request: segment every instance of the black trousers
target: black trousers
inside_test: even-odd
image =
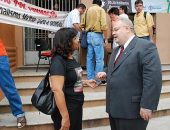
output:
[[[82,105],[84,104],[80,103],[70,102],[67,104],[68,113],[69,111],[70,123],[70,129],[68,130],[82,130],[82,116],[83,110]],[[56,110],[51,116],[52,119],[54,123],[54,126],[55,130],[59,130],[61,127],[61,119],[62,121],[61,115],[58,109],[56,109]]]
[[[110,115],[109,118],[110,122],[111,130],[146,130],[146,128],[148,123],[149,122],[142,119],[139,118],[135,119],[126,119],[112,118]]]

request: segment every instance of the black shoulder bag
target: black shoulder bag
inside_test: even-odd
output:
[[[56,105],[55,103],[54,94],[51,89],[49,79],[49,75],[50,71],[49,69],[45,77],[40,83],[36,89],[31,99],[32,105],[35,107],[41,112],[48,115],[51,115],[55,109]]]
[[[54,94],[51,89],[50,84],[49,78],[50,70],[51,69],[49,69],[46,75],[42,81],[40,83],[36,89],[31,99],[32,105],[35,107],[41,112],[48,115],[51,115],[54,111],[56,107],[55,99],[54,98]],[[65,67],[66,69],[66,64],[64,59],[61,57],[60,57],[62,61],[63,59],[63,64]],[[65,68],[65,72],[66,74],[66,70]]]

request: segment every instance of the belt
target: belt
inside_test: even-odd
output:
[[[101,32],[99,32],[91,31],[86,31],[89,32],[99,33],[103,33]]]

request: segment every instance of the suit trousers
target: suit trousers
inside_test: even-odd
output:
[[[132,119],[126,119],[114,118],[110,116],[109,117],[110,122],[111,130],[146,130],[146,129],[148,122],[149,121],[146,121],[140,118]]]

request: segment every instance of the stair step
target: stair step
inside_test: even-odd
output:
[[[94,93],[90,92],[86,92],[84,93],[85,97],[84,108],[88,107],[101,106],[105,106],[105,92],[96,92]],[[31,98],[33,96],[21,96],[22,104],[23,102],[23,107],[24,111],[37,111],[37,110],[33,105],[32,107]],[[1,106],[0,113],[7,113],[11,111],[10,108],[9,103],[7,99],[8,98],[4,98],[0,103],[0,108]]]
[[[170,98],[166,98],[164,99],[160,99],[158,106],[157,111],[156,110],[153,114],[153,117],[158,117],[163,116],[170,115]]]
[[[97,107],[93,108],[88,108],[84,109],[83,114],[84,112],[83,119],[83,130],[110,130],[109,122],[108,119],[108,115],[105,111],[105,108],[103,107]],[[38,127],[46,126],[47,128],[47,124],[49,129],[47,129],[45,130],[50,130],[50,127],[52,130],[52,122],[51,117],[42,113],[36,112],[26,112],[27,124],[26,130],[27,129],[31,128],[31,130],[36,130],[40,128]],[[165,116],[153,118],[150,120],[148,125],[147,130],[169,130],[170,124],[170,115],[166,116]],[[0,119],[0,126],[1,130],[17,130],[16,127],[16,119],[11,115],[13,114],[1,114]],[[46,129],[42,129],[40,130],[44,130]],[[106,121],[101,121],[104,120]],[[100,123],[103,122],[102,124]]]
[[[15,83],[20,82],[28,82],[35,81],[40,82],[46,74],[48,70],[47,68],[44,68],[40,70],[37,72],[36,73],[36,68],[31,68],[29,69],[18,69],[16,72],[12,73],[13,78],[14,76]],[[83,71],[83,78],[87,77],[86,76],[86,71]]]
[[[147,130],[169,130],[170,128],[170,115],[167,116],[159,117],[151,119],[148,125]]]
[[[34,81],[32,82],[17,82],[16,84],[16,88],[17,88],[20,95],[23,96],[32,95],[40,82],[41,81],[38,82]],[[105,92],[106,90],[106,85],[104,84],[102,84],[100,85],[94,89],[91,88],[85,85],[84,86],[84,92]]]
[[[16,83],[19,82],[30,82],[35,81],[33,82],[37,81],[37,82],[41,81],[41,80],[45,75],[46,74],[48,69],[44,69],[40,70],[37,72],[36,71],[36,67],[34,71],[34,69],[19,69],[13,73],[12,72],[12,76],[13,76]]]
[[[99,127],[89,128],[82,129],[85,130],[111,130],[110,126],[103,126]]]
[[[101,106],[103,107],[84,108],[83,111],[83,128],[87,128],[87,126],[96,126],[100,124],[101,125],[108,125],[108,115],[105,111],[105,107]],[[47,125],[51,125],[52,123],[51,117],[42,113],[38,112],[26,112],[27,125],[26,129],[28,127],[34,126]],[[0,129],[2,126],[2,130],[3,130],[4,127],[16,127],[16,119],[12,116],[13,115],[8,113],[6,114],[1,114],[0,119]],[[35,130],[37,129],[35,126],[35,129],[31,129],[31,130]],[[105,120],[107,121],[102,121]],[[7,130],[6,128],[5,130]],[[92,123],[94,124],[91,124]]]
[[[84,108],[90,108],[98,106],[105,106],[106,102],[105,104],[105,92],[99,92],[93,93],[85,92],[85,99]],[[160,99],[157,111],[155,112],[154,112],[153,116],[156,117],[161,116],[170,115],[170,98],[163,98],[165,99]],[[32,106],[31,101],[31,96],[21,96],[21,99],[23,103],[23,107],[26,112],[29,111],[38,111]],[[0,103],[0,108],[1,106],[0,113],[6,113],[10,112],[10,107],[8,102],[6,98],[4,98]]]
[[[16,86],[18,90],[20,95],[23,96],[32,95],[34,92],[36,88],[40,82],[36,82],[35,81],[31,82],[18,82],[17,81]],[[94,89],[91,88],[87,86],[84,86],[84,92],[95,92],[93,93],[98,92],[105,92],[106,90],[106,84],[103,84],[99,86]],[[170,86],[163,86],[162,88],[162,92],[160,93],[162,93],[160,98],[166,98],[170,97]]]
[[[160,99],[169,98],[170,98],[170,86],[163,86],[161,92]]]
[[[162,117],[152,118],[149,122],[149,123],[146,130],[169,130],[170,126],[170,122],[169,124],[170,120],[170,116],[164,116]],[[82,130],[111,130],[110,126],[108,125],[109,126],[105,126],[90,128],[86,128]]]
[[[34,70],[37,68],[32,68],[28,69],[19,69],[15,72],[12,74],[14,78],[15,82],[25,82],[38,81],[38,82],[44,77],[47,72],[48,69],[46,68],[44,68],[40,70],[37,72]],[[163,77],[162,75],[163,82],[163,86],[166,85],[170,85],[170,71],[169,66],[163,65],[162,64],[162,69]],[[86,76],[87,72],[85,71],[83,71],[83,77],[86,78]],[[165,73],[167,74],[164,74]]]
[[[101,92],[84,92],[85,98],[85,102],[98,101],[96,100],[102,101],[100,100],[105,100],[105,93],[106,95],[105,91]],[[31,96],[33,95],[28,95],[30,96],[21,96],[21,99],[23,103],[23,105],[26,105],[31,104]],[[164,93],[170,93],[170,87],[162,87],[162,92],[161,90],[162,95]],[[5,97],[0,103],[0,106],[4,106],[9,105],[8,101]],[[167,98],[163,100],[162,101],[166,100],[164,101],[168,100],[168,102],[170,98]],[[27,87],[31,89],[35,87]]]
[[[162,71],[170,70],[170,65],[166,64],[163,64],[161,65]]]

